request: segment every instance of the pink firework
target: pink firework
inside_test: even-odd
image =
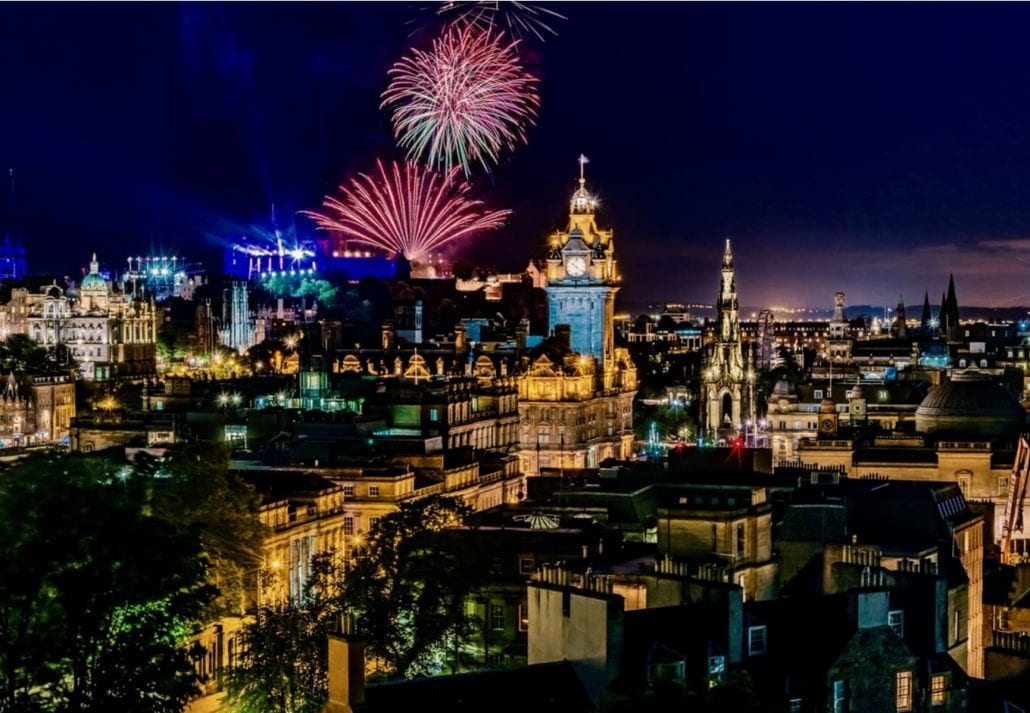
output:
[[[391,82],[383,95],[382,106],[391,108],[394,130],[399,144],[412,160],[421,158],[430,166],[448,171],[457,164],[468,176],[472,165],[478,163],[489,171],[489,162],[496,163],[501,151],[526,142],[526,131],[534,122],[539,102],[537,91],[538,80],[523,69],[518,58],[517,41],[506,43],[501,33],[468,22],[450,26],[434,43],[430,51],[414,50],[390,69]]]
[[[345,186],[340,186],[340,197],[327,196],[323,202],[324,213],[304,212],[323,230],[340,232],[350,241],[370,246],[392,253],[401,253],[411,262],[424,262],[432,252],[446,244],[484,230],[502,227],[511,210],[484,211],[483,202],[470,198],[471,186],[458,176],[458,167],[452,168],[446,175],[423,169],[412,163],[401,164],[394,162],[391,169],[386,169],[381,161],[377,161],[378,175],[370,176],[361,172]]]

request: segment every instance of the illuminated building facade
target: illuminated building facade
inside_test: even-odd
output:
[[[626,349],[614,347],[614,299],[620,279],[614,254],[613,231],[598,229],[595,220],[596,199],[586,190],[583,169],[586,159],[581,156],[579,186],[571,198],[568,229],[553,233],[547,265],[547,291],[552,335],[531,350],[520,368],[518,383],[522,457],[526,474],[538,474],[542,467],[592,468],[608,458],[628,458],[632,452],[632,402],[637,386],[636,369]]]
[[[45,287],[36,294],[24,289],[13,289],[11,301],[4,308],[1,331],[4,335],[16,333],[26,334],[45,347],[65,346],[77,364],[82,377],[91,380],[100,380],[118,376],[154,374],[156,363],[156,338],[159,316],[152,301],[140,299],[113,289],[111,283],[99,274],[99,264],[94,253],[89,270],[78,289],[63,290],[55,285]]]
[[[68,375],[34,375],[11,372],[0,384],[0,448],[41,444],[60,441],[68,435],[70,422],[75,416],[75,384]]]

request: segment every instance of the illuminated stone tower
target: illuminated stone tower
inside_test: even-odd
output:
[[[735,284],[735,274],[730,242],[727,238],[721,271],[721,286],[717,306],[717,329],[715,337],[706,347],[703,358],[701,385],[701,413],[703,433],[709,437],[714,437],[719,430],[737,432],[744,420],[754,416],[750,412],[754,373],[749,363],[744,357],[739,320],[739,307]]]
[[[553,332],[558,324],[571,327],[571,349],[582,355],[593,355],[601,365],[611,364],[614,353],[614,301],[619,279],[614,254],[613,231],[598,229],[595,220],[596,199],[585,188],[584,167],[588,160],[581,155],[579,184],[570,201],[569,225],[566,231],[557,231],[551,235],[551,250],[547,263],[549,318],[550,327]]]
[[[568,229],[551,234],[546,270],[551,335],[523,356],[517,377],[522,472],[534,476],[551,467],[559,474],[566,468],[594,468],[609,458],[626,459],[632,454],[632,402],[637,388],[636,369],[626,349],[614,345],[614,299],[620,280],[615,260],[612,230],[599,229],[595,221],[596,199],[586,189],[583,169],[588,160],[581,155],[579,183],[571,198]]]

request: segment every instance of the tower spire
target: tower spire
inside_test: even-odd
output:
[[[723,259],[723,267],[733,267],[733,258],[731,248],[731,242],[729,238],[727,238],[726,241]]]

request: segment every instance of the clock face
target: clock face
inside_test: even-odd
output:
[[[583,275],[586,271],[587,264],[585,256],[571,256],[566,263],[566,270],[569,275],[575,277]]]
[[[858,403],[857,403],[853,405],[853,411],[856,413],[861,413],[863,409],[863,408],[862,404]]]
[[[826,419],[822,421],[822,426],[823,430],[833,430],[833,421],[830,419]]]

